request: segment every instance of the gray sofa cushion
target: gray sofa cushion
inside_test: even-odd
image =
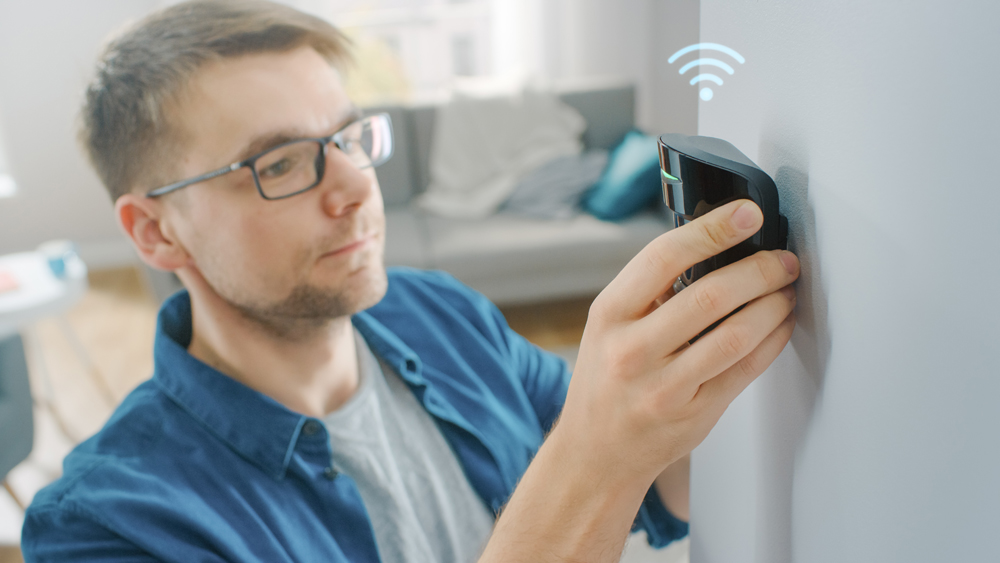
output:
[[[584,148],[588,150],[595,149],[610,150],[634,125],[634,107],[635,91],[631,85],[622,87],[601,89],[586,91],[565,92],[560,96],[563,101],[578,110],[587,122],[587,127],[583,135]]]
[[[524,302],[597,293],[606,286],[640,249],[670,228],[661,212],[647,211],[623,223],[604,222],[585,214],[566,220],[537,220],[501,213],[482,221],[469,221],[430,216],[426,216],[429,267],[446,270],[496,302]]]
[[[414,195],[422,193],[430,183],[429,162],[433,141],[436,106],[417,106],[405,108],[400,106],[380,106],[365,109],[367,113],[384,111],[389,113],[393,123],[396,150],[392,158],[376,170],[387,208],[407,205]],[[559,94],[562,101],[579,111],[588,124],[583,134],[584,149],[609,149],[634,126],[634,87],[629,85],[583,91],[570,91]]]

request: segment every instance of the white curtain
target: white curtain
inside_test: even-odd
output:
[[[2,121],[0,121],[0,198],[13,196],[16,191],[16,185],[9,171],[3,139],[4,131]]]
[[[653,25],[651,21],[655,0],[491,0],[493,43],[493,70],[498,76],[519,75],[544,83],[584,87],[610,82],[629,82],[639,90],[637,116],[640,125],[649,119],[650,67]]]

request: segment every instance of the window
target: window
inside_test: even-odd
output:
[[[481,91],[515,82],[523,78],[558,78],[549,75],[560,66],[550,59],[558,54],[558,32],[542,22],[561,17],[558,6],[542,0],[276,0],[328,20],[352,38],[354,64],[348,74],[346,83],[348,95],[361,106],[368,106],[443,100],[461,82]],[[162,8],[181,0],[157,0],[156,5]]]
[[[283,0],[288,4],[325,18],[342,30],[354,41],[355,64],[347,78],[348,93],[359,105],[366,106],[433,99],[447,93],[453,86],[456,79],[491,75],[491,17],[494,0]]]

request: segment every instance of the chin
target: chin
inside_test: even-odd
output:
[[[369,308],[379,302],[385,295],[387,288],[387,275],[382,253],[373,250],[359,254],[342,268],[350,270],[345,277],[342,273],[336,277],[337,281],[330,280],[332,284],[336,284],[336,290],[333,286],[329,288],[343,296],[345,304],[349,303],[355,312]]]
[[[353,288],[356,293],[356,299],[352,299],[357,304],[355,312],[361,311],[369,308],[381,301],[387,290],[387,276],[385,267],[380,263],[367,266],[356,272],[351,274],[351,278],[357,278]]]

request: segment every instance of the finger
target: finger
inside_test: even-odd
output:
[[[655,335],[660,345],[669,353],[682,343],[689,341],[708,327],[743,304],[764,295],[772,293],[792,283],[799,275],[799,262],[793,253],[781,250],[759,252],[732,264],[711,272],[666,302],[654,312],[637,322],[633,329],[637,335]]]
[[[635,318],[643,316],[657,297],[663,295],[681,273],[693,265],[712,257],[748,238],[760,229],[763,220],[761,210],[751,200],[737,200],[714,210],[692,222],[667,232],[651,242],[633,258],[599,296],[597,301],[606,315],[621,318]]]
[[[695,401],[704,401],[708,404],[714,404],[723,410],[751,383],[771,365],[787,344],[791,337],[795,326],[795,317],[793,312],[749,354],[717,376],[703,383],[695,397]]]
[[[655,300],[655,303],[657,307],[661,306],[665,303],[670,299],[676,295],[676,293],[672,286],[667,291]]]
[[[745,308],[728,318],[717,327],[693,344],[681,354],[677,355],[670,364],[671,371],[685,375],[694,389],[737,364],[753,353],[767,337],[779,327],[792,311],[795,304],[795,295],[792,287],[788,286],[781,290],[753,300]],[[752,358],[748,367],[757,366]]]
[[[675,296],[676,293],[672,286],[663,294],[656,298],[652,304],[651,304],[647,313],[650,313],[665,303],[670,299]]]

